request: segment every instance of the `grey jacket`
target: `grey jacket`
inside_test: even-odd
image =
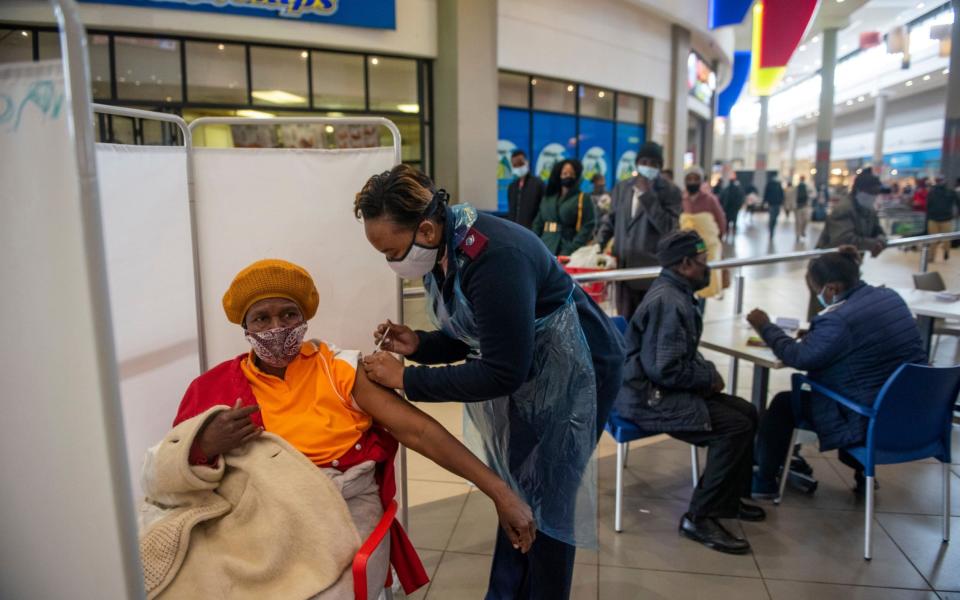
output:
[[[840,201],[833,209],[826,220],[825,224],[816,246],[818,248],[833,248],[846,244],[853,245],[862,250],[870,250],[877,241],[885,241],[886,237],[880,224],[876,211],[859,206],[852,198],[847,198]]]
[[[713,385],[720,377],[713,363],[706,360],[697,349],[703,329],[702,318],[690,283],[670,269],[664,269],[654,282],[630,322],[626,334],[627,355],[624,372],[624,382],[615,404],[616,411],[623,417],[652,432],[702,431],[711,429],[708,410],[704,398],[712,395]]]
[[[681,194],[678,188],[661,177],[654,179],[653,188],[640,198],[640,207],[635,217],[631,214],[636,177],[622,181],[616,185],[611,194],[612,202],[610,213],[604,216],[598,229],[595,241],[604,247],[612,237],[614,241],[613,252],[617,259],[619,268],[635,268],[657,266],[656,248],[661,237],[678,228],[682,205]],[[648,279],[629,283],[639,289],[648,289],[652,281]]]

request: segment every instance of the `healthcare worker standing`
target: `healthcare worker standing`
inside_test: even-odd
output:
[[[469,445],[532,506],[539,530],[528,554],[519,552],[498,532],[487,598],[569,598],[576,546],[596,547],[596,473],[593,452],[621,383],[624,354],[622,338],[605,314],[571,279],[535,234],[513,223],[479,212],[466,203],[448,207],[448,196],[424,174],[404,164],[370,178],[356,198],[355,211],[373,248],[384,254],[390,267],[405,279],[422,278],[427,294],[427,311],[438,332],[415,331],[387,321],[374,332],[384,351],[363,359],[368,378],[387,387],[402,390],[410,400],[433,402],[466,402],[465,437]],[[422,365],[451,365],[441,367],[405,366],[389,352],[399,353]]]

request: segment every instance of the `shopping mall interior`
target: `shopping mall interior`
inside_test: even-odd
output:
[[[0,598],[637,599],[960,599],[960,519],[960,0],[3,0],[0,6],[0,277],[5,283],[1,326],[11,334],[0,379],[9,426],[0,443]]]

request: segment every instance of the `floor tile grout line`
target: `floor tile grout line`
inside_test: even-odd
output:
[[[445,544],[433,576],[430,580],[425,591],[424,600],[429,600],[430,591],[446,555],[453,536],[460,521],[463,516],[470,493],[469,491],[465,496],[460,510],[457,516],[457,518]]]
[[[932,583],[922,571],[917,566],[907,553],[903,549],[894,537],[874,514],[873,519],[874,526],[879,527],[901,553],[908,562],[917,572],[920,576],[927,584],[931,591],[935,589]]]
[[[821,581],[806,580],[786,578],[775,578],[771,577],[767,581],[776,582],[781,582],[824,585],[830,585],[844,587],[865,588],[891,590],[918,591],[936,591],[931,587],[928,589],[894,586],[883,586],[864,583],[848,583]]]

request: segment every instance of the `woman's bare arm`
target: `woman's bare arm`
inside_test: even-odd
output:
[[[354,388],[354,398],[358,406],[389,431],[399,442],[425,456],[447,470],[473,483],[495,503],[502,526],[515,547],[526,553],[535,538],[536,525],[530,507],[514,493],[510,487],[434,419],[391,391],[370,381],[363,370],[359,368]]]

